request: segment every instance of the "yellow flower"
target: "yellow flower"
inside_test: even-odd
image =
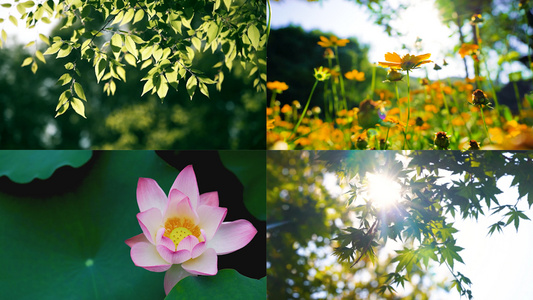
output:
[[[395,52],[391,53],[389,52],[385,54],[385,58],[386,62],[378,62],[378,65],[384,67],[388,67],[392,69],[401,69],[407,71],[417,68],[423,64],[433,62],[427,59],[432,55],[428,53],[420,55],[413,55],[407,54],[402,57]]]
[[[280,92],[281,94],[283,90],[284,91],[288,89],[288,85],[284,82],[275,81],[273,82],[267,82],[267,88],[274,91],[279,94]]]
[[[479,48],[479,46],[474,44],[464,43],[463,43],[458,51],[462,58],[465,58],[466,55],[476,55]]]
[[[320,40],[322,40],[318,42],[318,45],[325,48],[338,46],[339,47],[344,47],[350,41],[347,39],[338,39],[336,36],[332,35],[328,40],[328,38],[324,36],[320,36]]]
[[[364,81],[365,80],[365,76],[364,72],[360,72],[354,69],[355,70],[353,70],[349,72],[345,73],[345,77],[350,80]]]
[[[331,75],[330,73],[321,66],[317,69],[315,67],[314,72],[314,77],[319,81],[324,81],[328,79]]]
[[[333,50],[329,49],[331,48],[326,48],[324,52],[324,58],[329,59],[331,59],[335,58],[335,54],[334,54]]]
[[[270,119],[272,120],[267,120],[267,125],[266,123],[267,130],[270,130],[275,128],[275,127],[274,123],[275,119]]]
[[[286,104],[281,108],[281,112],[284,113],[288,113],[292,112],[292,107],[287,104]]]

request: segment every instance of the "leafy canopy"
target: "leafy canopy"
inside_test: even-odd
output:
[[[465,263],[459,253],[464,249],[458,245],[455,235],[458,231],[454,226],[454,220],[472,218],[477,220],[479,216],[488,213],[502,217],[499,221],[489,226],[488,236],[511,224],[518,230],[521,221],[530,219],[518,206],[520,201],[526,200],[530,209],[533,204],[533,190],[530,183],[531,177],[529,169],[533,160],[533,154],[525,152],[512,153],[492,151],[474,152],[426,151],[412,152],[401,162],[397,156],[397,152],[388,151],[375,154],[363,154],[347,152],[330,153],[326,152],[319,153],[320,159],[324,160],[329,170],[335,172],[350,181],[350,187],[348,204],[357,217],[358,228],[348,227],[335,236],[336,245],[334,252],[340,262],[349,262],[355,265],[364,257],[376,262],[375,248],[386,243],[388,239],[404,242],[404,248],[396,251],[396,255],[392,260],[396,265],[386,277],[386,281],[381,288],[382,292],[394,290],[393,286],[410,279],[416,270],[428,267],[431,261],[441,264],[446,264],[454,278],[451,284],[462,295],[472,298],[470,279],[453,268],[458,263]],[[401,200],[389,207],[379,207],[374,203],[375,199],[364,197],[358,198],[367,172],[378,172],[386,174],[402,186]],[[513,176],[512,185],[518,187],[519,197],[514,204],[500,204],[496,196],[502,192],[496,185],[498,179],[504,176]],[[374,156],[365,158],[373,163],[361,163],[361,156]]]
[[[62,114],[71,106],[79,115],[85,117],[84,101],[88,100],[80,80],[81,75],[76,66],[81,59],[92,63],[97,82],[104,82],[104,92],[111,96],[116,90],[116,81],[127,81],[125,66],[130,65],[146,72],[142,80],[144,84],[142,95],[148,93],[155,94],[163,100],[171,87],[177,90],[180,82],[184,82],[191,100],[198,90],[209,98],[208,85],[214,84],[220,92],[225,72],[231,70],[236,62],[240,63],[258,91],[265,91],[266,73],[265,46],[266,42],[265,5],[260,1],[230,0],[197,0],[175,1],[145,0],[84,1],[76,0],[55,1],[51,0],[40,2],[15,0],[16,12],[12,8],[12,4],[1,4],[10,11],[9,19],[16,27],[20,19],[26,23],[26,27],[32,28],[41,23],[51,23],[51,19],[61,19],[61,29],[72,29],[68,37],[39,35],[40,41],[49,47],[43,52],[36,50],[34,56],[26,58],[21,66],[31,66],[33,73],[37,71],[39,62],[46,63],[46,55],[53,55],[56,59],[65,58],[69,60],[64,66],[66,71],[57,81],[66,88],[59,98],[56,117]],[[220,60],[212,67],[219,71],[214,78],[208,78],[203,71],[194,68],[194,59],[207,51],[220,54]],[[6,33],[2,30],[2,39],[6,40]],[[35,46],[35,40],[25,46]]]

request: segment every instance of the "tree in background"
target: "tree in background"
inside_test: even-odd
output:
[[[493,214],[502,218],[487,229],[490,236],[508,225],[518,229],[521,221],[530,219],[524,212],[522,201],[529,208],[533,203],[533,191],[528,183],[530,179],[529,170],[533,161],[533,156],[526,152],[493,152],[425,151],[411,152],[402,157],[401,153],[392,151],[374,152],[334,151],[322,151],[315,154],[311,152],[269,152],[267,163],[268,246],[267,253],[269,295],[277,299],[312,298],[321,298],[322,292],[330,298],[353,297],[376,299],[393,299],[400,296],[394,291],[405,284],[422,282],[421,277],[432,280],[427,274],[435,264],[446,265],[452,275],[451,279],[444,283],[433,282],[414,289],[427,295],[437,287],[452,288],[468,298],[472,298],[470,278],[453,268],[459,263],[469,264],[460,257],[462,248],[457,242],[454,220],[471,218],[476,220],[483,215]],[[512,185],[518,187],[519,199],[502,204],[495,196],[503,192],[495,184],[503,176],[513,176]],[[336,174],[341,185],[349,188],[344,200],[333,199],[324,184],[325,171]],[[380,250],[391,239],[401,246],[387,260],[382,257]],[[399,186],[396,192],[385,197],[376,196],[386,187],[389,191],[395,185]],[[332,253],[337,257],[337,262],[331,260]],[[378,191],[372,191],[378,185]]]
[[[337,263],[332,254],[331,244],[333,238],[354,221],[352,212],[344,208],[345,203],[333,198],[324,185],[324,172],[326,165],[322,162],[317,161],[313,152],[301,151],[268,151],[267,156],[267,283],[268,297],[274,299],[377,299],[381,288],[385,283],[391,257],[385,256],[375,265],[366,257],[353,267],[347,262]],[[413,269],[421,280],[417,283],[404,283],[413,288],[411,293],[402,295],[402,299],[426,299],[435,289],[444,287],[441,283],[429,287],[422,282],[432,279],[430,273],[422,268]],[[354,156],[360,163],[363,168],[371,169],[376,162],[368,159],[373,156],[373,151],[367,155]],[[401,299],[389,291],[383,291],[380,299]],[[325,152],[340,159],[345,153],[341,151]]]
[[[268,54],[269,67],[267,72],[270,82],[275,80],[285,82],[289,85],[289,89],[283,92],[282,105],[295,100],[303,101],[309,97],[309,87],[313,85],[315,79],[312,75],[312,69],[321,66],[328,67],[328,60],[324,57],[325,49],[317,44],[321,36],[329,37],[331,35],[316,30],[308,33],[299,27],[289,27],[270,31]],[[346,82],[346,95],[349,107],[353,107],[361,101],[361,95],[367,95],[370,91],[372,66],[367,57],[369,47],[358,43],[355,38],[351,38],[349,43],[344,47],[339,47],[339,61],[342,72],[339,76],[354,69],[364,73],[367,80],[361,81]],[[311,107],[323,105],[324,101],[323,85],[319,85],[311,101]],[[386,76],[385,70],[378,69],[382,78]],[[381,82],[377,82],[377,89],[386,87]]]
[[[30,0],[22,2],[16,0],[14,8],[11,4],[3,4],[10,14],[8,19],[17,27],[19,20],[25,21],[27,27],[37,26],[40,22],[50,23],[52,19],[61,19],[61,29],[73,29],[70,34],[50,37],[40,34],[40,41],[49,47],[43,52],[36,50],[34,56],[27,58],[22,65],[30,65],[33,72],[38,70],[38,61],[46,63],[45,55],[54,55],[58,58],[68,57],[68,63],[64,64],[65,73],[58,79],[62,86],[66,86],[56,107],[57,116],[63,114],[70,106],[80,115],[85,117],[85,103],[88,99],[80,82],[82,77],[77,65],[85,59],[93,66],[97,82],[103,81],[105,93],[115,94],[117,86],[115,81],[127,81],[126,64],[142,70],[143,89],[141,94],[150,93],[164,99],[171,88],[177,90],[181,82],[185,82],[185,88],[191,100],[197,90],[209,97],[208,84],[215,84],[220,92],[225,72],[232,69],[234,64],[240,63],[258,91],[264,91],[266,61],[263,50],[266,43],[264,5],[261,1],[218,0],[214,1],[197,0],[177,1],[89,1],[71,0],[58,2],[50,1],[39,3]],[[217,70],[217,75],[211,78],[203,74],[210,69],[198,70],[195,59],[204,52],[218,53],[219,60],[209,67]],[[35,40],[26,46],[35,45]]]

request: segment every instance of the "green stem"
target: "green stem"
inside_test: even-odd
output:
[[[376,74],[376,68],[375,64],[372,64],[372,74],[371,91],[371,97],[369,98],[373,99],[374,95]]]
[[[397,100],[398,107],[400,111],[399,119],[401,122],[401,111],[400,100],[399,93],[397,85],[397,81],[395,81],[394,84],[395,84],[395,88]],[[405,149],[406,151],[405,147],[407,143],[405,129],[404,130],[404,143],[402,147],[404,151]]]
[[[335,56],[336,62],[339,67],[339,73],[341,92],[344,104],[344,108],[347,110],[348,110],[346,97],[345,95],[345,91],[343,77],[342,71],[339,60],[338,55],[338,46],[336,46],[334,47],[335,51]]]
[[[408,102],[407,117],[406,128],[406,132],[407,134],[409,124],[410,116],[410,82],[409,70],[407,70],[407,76],[408,94]]]
[[[400,111],[399,117],[401,121],[401,113],[400,100],[399,93],[397,85],[397,83],[395,80],[394,85],[395,83],[395,88],[397,100],[397,104]]]
[[[309,96],[305,107],[300,118],[299,119],[290,136],[289,135],[289,139],[296,133],[297,129],[298,128],[306,113],[308,108],[313,94],[316,87],[318,83],[318,80],[315,80],[315,82],[312,88],[311,92]]]
[[[483,108],[484,107],[480,106],[480,110],[482,118],[484,125],[490,144],[492,144],[492,141],[491,141],[489,132],[486,124],[484,118]]]
[[[517,99],[517,104],[519,115],[520,116],[522,109],[521,100],[518,89],[516,81],[513,81],[513,85],[516,99]]]
[[[385,140],[385,149],[382,150],[387,150],[388,144],[388,139],[390,128],[391,127],[388,127]]]
[[[268,38],[270,34],[271,22],[271,11],[270,0],[267,0],[268,12],[269,12],[267,28],[267,38]]]
[[[275,105],[275,100],[277,93],[275,89],[274,91],[273,89],[271,98],[270,102],[270,106],[273,110]]]

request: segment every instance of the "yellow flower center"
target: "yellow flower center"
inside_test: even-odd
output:
[[[163,235],[169,238],[174,242],[176,249],[179,244],[182,240],[188,236],[193,235],[198,238],[201,243],[204,239],[202,238],[200,228],[196,225],[191,220],[184,218],[178,218],[174,217],[166,220],[164,227],[165,227],[165,232]]]

